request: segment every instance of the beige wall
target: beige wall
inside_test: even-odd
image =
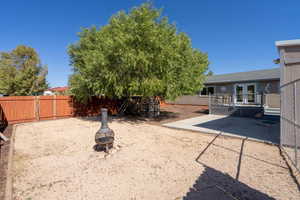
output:
[[[280,108],[280,94],[273,93],[271,94],[266,94],[265,97],[265,106],[272,108]]]
[[[289,83],[293,83],[281,88],[281,144],[284,145],[295,146],[295,142],[296,140],[299,149],[300,143],[300,130],[295,128],[294,123],[300,124],[300,80],[295,84],[292,82],[300,78],[300,45],[296,46],[280,46],[278,47],[280,55],[281,67],[281,84],[282,86]],[[295,138],[295,133],[297,136],[297,141]]]
[[[179,97],[174,101],[166,101],[166,103],[184,105],[208,105],[209,97],[207,96],[200,96],[196,95],[190,96],[191,95],[186,95],[184,96]]]

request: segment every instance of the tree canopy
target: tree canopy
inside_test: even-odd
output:
[[[214,74],[212,70],[208,70],[207,75],[208,76],[213,76]]]
[[[39,94],[49,87],[46,82],[47,68],[46,66],[42,66],[38,55],[34,49],[28,46],[20,45],[10,52],[0,52],[0,94],[11,95],[9,96],[34,95]]]
[[[184,32],[179,32],[174,24],[170,24],[167,18],[161,16],[162,10],[154,8],[150,3],[145,3],[138,7],[134,7],[129,13],[122,11],[111,17],[108,24],[99,28],[93,26],[89,28],[84,28],[79,34],[79,41],[69,46],[69,53],[74,72],[69,79],[69,84],[71,93],[81,100],[85,100],[92,96],[97,96],[104,95],[111,98],[125,98],[134,95],[140,95],[144,97],[158,96],[168,99],[173,99],[180,95],[189,94],[194,94],[202,89],[208,64],[208,58],[207,54],[193,48],[190,38]]]

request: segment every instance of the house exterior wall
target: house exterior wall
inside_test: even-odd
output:
[[[216,94],[230,95],[233,94],[234,90],[234,85],[230,83],[226,84],[220,84],[216,85],[215,90],[216,90]]]
[[[275,93],[279,94],[280,90],[280,80],[271,80],[267,81],[261,81],[257,82],[257,92],[259,93],[270,94]]]
[[[239,83],[243,84],[244,83],[255,83],[256,85],[256,92],[262,94],[260,93],[269,94],[279,94],[280,90],[280,81],[278,80],[267,80],[265,81],[260,81],[244,82],[226,83],[209,84],[205,84],[205,86],[214,86],[215,88],[215,94],[220,95],[230,95],[234,94],[234,85]]]
[[[220,95],[232,95],[234,91],[234,84],[230,83],[221,83],[216,84],[205,84],[205,86],[210,87],[214,87],[215,89],[215,94]]]

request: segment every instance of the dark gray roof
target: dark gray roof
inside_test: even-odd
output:
[[[280,68],[272,68],[274,69],[258,70],[254,71],[242,72],[226,74],[217,75],[209,76],[206,81],[205,83],[207,84],[214,83],[220,83],[239,82],[249,81],[266,80],[273,80],[280,79]]]

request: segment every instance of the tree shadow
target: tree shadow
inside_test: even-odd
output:
[[[214,199],[221,200],[273,200],[274,198],[239,181],[233,178],[229,175],[207,166],[203,166],[205,167],[204,171],[198,178],[190,189],[183,198],[183,200],[210,200]]]
[[[120,122],[124,122],[132,124],[136,124],[148,122],[155,122],[159,123],[164,121],[166,120],[170,120],[178,118],[179,114],[179,113],[172,112],[166,111],[161,111],[159,116],[152,118],[147,117],[140,115],[127,114],[119,115],[109,115],[108,118],[109,122],[116,121]],[[86,121],[101,121],[101,115],[99,112],[99,114],[95,116],[79,117],[79,119]]]
[[[203,114],[209,114],[209,109],[203,109],[199,110],[194,112],[194,113]]]
[[[161,111],[159,116],[154,117],[152,118],[140,115],[136,115],[124,114],[126,115],[111,117],[114,119],[120,122],[124,122],[132,124],[141,123],[146,123],[144,122],[153,123],[160,123],[164,121],[177,119],[179,115],[179,113],[172,112],[166,111]]]

